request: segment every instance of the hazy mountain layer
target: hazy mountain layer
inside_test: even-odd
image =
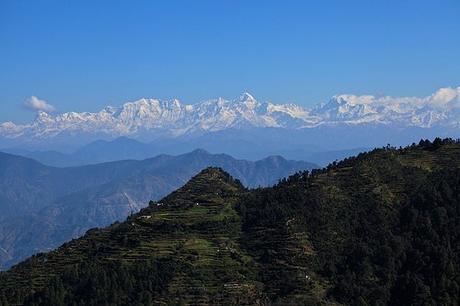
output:
[[[56,151],[30,151],[18,149],[6,149],[5,152],[34,159],[46,165],[60,167],[78,166],[129,159],[142,160],[161,154],[182,154],[194,147],[202,147],[215,153],[226,151],[239,158],[245,158],[256,160],[268,155],[272,155],[279,151],[290,159],[306,160],[324,166],[333,161],[338,160],[369,150],[365,148],[357,148],[345,150],[336,150],[322,151],[318,148],[307,144],[297,146],[292,142],[296,140],[296,135],[274,135],[273,140],[268,142],[267,136],[260,136],[253,132],[245,132],[244,138],[233,139],[232,134],[220,135],[214,135],[208,134],[202,138],[191,140],[177,140],[173,142],[166,141],[147,143],[124,137],[118,138],[112,141],[98,140],[82,147],[72,153],[64,153]],[[270,135],[269,131],[264,131]]]
[[[80,167],[62,168],[47,167],[33,160],[7,154],[0,153],[0,267],[5,268],[34,253],[51,249],[68,240],[79,236],[90,228],[105,226],[117,220],[122,220],[132,213],[147,205],[150,200],[159,199],[183,184],[202,169],[211,166],[218,166],[230,172],[246,186],[267,186],[276,183],[279,179],[302,169],[310,169],[316,165],[305,162],[289,161],[275,155],[255,162],[235,159],[228,155],[212,155],[200,149],[190,153],[178,156],[161,155],[150,159],[139,161],[128,160]]]

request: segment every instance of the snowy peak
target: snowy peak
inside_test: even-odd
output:
[[[245,92],[241,94],[239,98],[240,101],[256,101],[254,97],[249,93],[247,92]]]
[[[48,121],[52,120],[52,116],[46,112],[42,111],[39,111],[36,117],[35,121],[47,122]]]
[[[246,92],[241,95],[240,95],[239,99],[238,99],[240,103],[244,105],[249,109],[254,109],[260,106],[260,103],[250,94]]]
[[[361,118],[371,114],[375,114],[377,111],[372,106],[373,101],[376,97],[370,96],[339,95],[331,98],[328,103],[320,105],[313,109],[312,114],[324,118],[324,119],[337,121],[344,120],[351,120]]]
[[[321,117],[326,122],[342,122],[351,124],[374,123],[379,123],[390,124],[395,123],[408,126],[431,127],[435,125],[458,126],[460,117],[459,115],[460,103],[460,87],[456,88],[442,88],[430,96],[422,98],[414,97],[392,97],[388,96],[378,97],[367,95],[358,96],[354,95],[339,95],[332,97],[328,103],[319,105],[312,110],[311,114]]]
[[[123,136],[136,137],[152,133],[166,137],[170,137],[224,130],[229,128],[240,129],[259,127],[272,127],[290,129],[312,128],[322,125],[353,124],[394,124],[407,127],[411,126],[427,128],[438,126],[460,128],[460,87],[456,88],[442,88],[431,95],[424,97],[399,97],[343,94],[334,96],[326,103],[321,104],[310,110],[294,104],[277,104],[266,102],[260,102],[252,95],[246,92],[231,101],[221,98],[209,100],[192,105],[183,103],[177,99],[165,100],[144,98],[124,104],[120,107],[106,107],[99,112],[71,112],[55,115],[40,111],[35,120],[31,124],[18,125],[11,122],[0,123],[0,136],[10,138],[47,139],[61,134],[70,133],[75,136],[84,133],[94,135],[104,135],[110,138]]]

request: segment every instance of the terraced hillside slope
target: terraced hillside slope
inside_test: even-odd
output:
[[[274,187],[248,190],[221,169],[209,168],[197,175],[183,187],[126,220],[103,229],[91,229],[85,236],[67,243],[55,251],[34,256],[0,275],[0,305],[9,305],[245,305],[457,305],[460,298],[460,225],[460,142],[436,139],[433,143],[424,141],[410,147],[397,149],[388,147],[361,154],[312,173],[300,172],[282,181]]]
[[[107,226],[114,222],[123,220],[132,213],[137,212],[146,206],[150,200],[158,200],[183,185],[192,177],[205,168],[211,166],[221,167],[240,180],[246,186],[267,186],[275,184],[279,179],[300,170],[310,169],[316,165],[300,161],[289,161],[279,156],[273,156],[257,161],[238,160],[224,154],[211,154],[203,150],[196,150],[189,153],[177,156],[162,155],[141,161],[127,160],[79,167],[59,168],[46,166],[33,160],[13,155],[0,153],[0,270],[6,269],[30,256],[39,252],[50,251],[70,239],[80,237],[90,228]]]

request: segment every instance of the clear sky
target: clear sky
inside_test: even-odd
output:
[[[33,95],[47,101],[59,111],[96,111],[107,105],[117,105],[143,97],[177,98],[189,103],[220,96],[232,98],[247,90],[261,101],[292,102],[308,106],[321,102],[338,93],[404,95],[426,96],[442,86],[460,86],[460,0],[412,1],[341,1],[273,1],[237,0],[205,1],[201,0],[167,1],[94,1],[46,1],[0,0],[0,122],[8,120],[19,121],[29,120],[35,115],[23,106],[25,100]]]

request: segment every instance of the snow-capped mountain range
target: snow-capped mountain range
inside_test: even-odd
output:
[[[155,132],[167,137],[173,137],[232,129],[242,129],[268,127],[290,129],[304,129],[322,126],[378,124],[425,128],[437,127],[460,128],[460,87],[455,88],[442,88],[428,97],[407,97],[339,95],[333,96],[330,100],[311,109],[307,109],[295,104],[276,104],[258,101],[248,92],[233,100],[227,100],[220,98],[193,104],[184,104],[177,100],[142,99],[124,104],[120,107],[108,107],[96,113],[86,112],[81,113],[71,112],[54,115],[40,110],[35,121],[29,124],[18,124],[7,122],[0,124],[0,137],[8,139],[16,139],[24,137],[30,139],[48,139],[64,133],[75,135],[80,133],[104,135],[112,137],[127,136],[135,138],[142,133]]]

